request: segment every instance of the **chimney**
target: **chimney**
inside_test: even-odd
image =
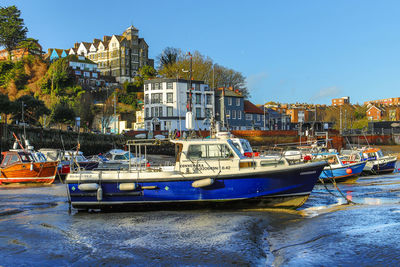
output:
[[[78,49],[79,47],[79,43],[75,43],[74,45],[74,49]]]

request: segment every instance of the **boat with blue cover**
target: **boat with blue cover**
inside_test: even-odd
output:
[[[325,161],[291,164],[283,157],[249,157],[242,154],[229,136],[221,138],[178,140],[169,140],[175,145],[176,155],[174,166],[149,167],[148,164],[130,163],[129,168],[121,170],[82,170],[68,174],[66,180],[69,199],[73,207],[79,209],[102,209],[117,208],[137,210],[139,209],[190,208],[202,207],[241,208],[277,207],[294,208],[301,206],[307,199],[326,164]],[[130,152],[134,145],[135,156],[139,158],[146,153],[146,146],[162,142],[158,140],[131,140],[127,144]]]

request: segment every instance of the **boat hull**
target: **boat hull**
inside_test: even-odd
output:
[[[329,180],[333,178],[338,182],[342,182],[353,179],[361,174],[366,164],[366,162],[361,162],[357,163],[354,163],[347,165],[339,167],[334,168],[329,166],[325,168],[323,172],[321,173],[320,178],[324,181],[331,181]],[[348,171],[348,169],[351,169],[351,172]]]
[[[283,171],[269,172],[254,174],[247,174],[216,178],[211,185],[199,188],[192,185],[200,179],[161,181],[163,180],[149,182],[141,181],[137,182],[134,190],[124,191],[119,190],[119,182],[108,180],[97,181],[97,185],[101,190],[99,198],[99,190],[91,191],[84,191],[79,189],[79,182],[66,180],[71,202],[73,207],[80,209],[98,208],[103,209],[113,208],[124,209],[128,208],[134,210],[144,208],[148,209],[159,208],[192,208],[208,206],[213,207],[230,207],[235,208],[258,207],[272,207],[295,208],[302,205],[306,201],[325,165],[324,163],[319,163]],[[136,181],[134,173],[131,182]]]
[[[0,177],[0,185],[21,184],[50,184],[54,182],[55,177],[57,169],[57,162],[36,162],[34,163],[22,163],[14,164],[8,167],[0,169],[1,174]]]
[[[388,160],[376,160],[368,162],[363,171],[365,173],[369,174],[373,174],[392,173],[395,169],[395,167],[397,160],[395,157],[394,159]]]

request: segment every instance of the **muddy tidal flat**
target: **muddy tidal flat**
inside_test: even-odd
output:
[[[351,184],[338,184],[345,197],[352,200],[355,204],[350,204],[329,184],[326,189],[322,184],[317,184],[305,205],[297,210],[245,210],[231,211],[209,210],[179,211],[126,212],[116,213],[90,212],[78,212],[74,210],[69,215],[65,185],[58,183],[45,187],[21,188],[0,188],[0,266],[183,266],[364,266],[400,266],[400,173],[379,176],[363,176]]]

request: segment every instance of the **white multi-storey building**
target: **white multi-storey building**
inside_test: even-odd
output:
[[[189,81],[182,79],[169,79],[161,78],[144,81],[144,98],[145,124],[146,130],[150,130],[154,131],[161,130],[173,130],[186,131],[186,112],[188,112],[190,91]],[[209,129],[210,125],[210,118],[215,114],[214,105],[214,91],[210,90],[209,86],[202,81],[192,81],[192,109],[194,120],[194,129]]]

